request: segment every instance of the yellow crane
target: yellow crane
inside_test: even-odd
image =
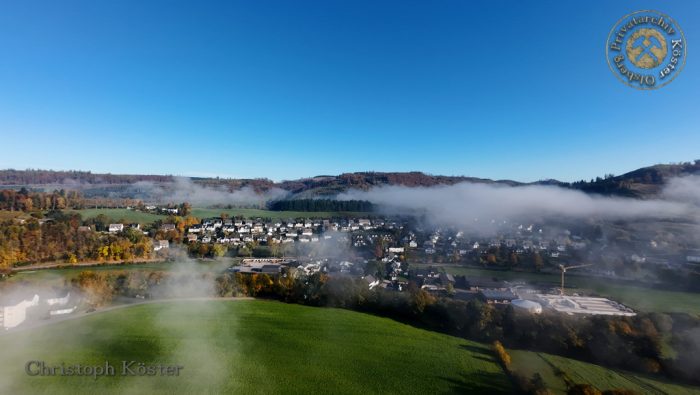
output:
[[[559,264],[559,268],[561,271],[561,284],[560,293],[563,297],[564,293],[564,290],[565,274],[568,269],[580,268],[594,265],[592,264],[587,264],[570,266],[566,266]]]

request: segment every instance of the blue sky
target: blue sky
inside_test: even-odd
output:
[[[354,171],[423,171],[434,174],[463,175],[531,181],[548,178],[570,181],[611,173],[617,174],[650,164],[700,159],[699,68],[694,48],[700,47],[700,1],[653,1],[481,1],[394,1],[227,1],[223,2],[131,1],[5,2],[0,13],[0,168],[81,169],[95,172],[266,177],[277,180]],[[673,83],[657,91],[639,91],[621,84],[607,68],[604,43],[613,24],[625,14],[641,9],[658,9],[679,21],[689,45],[687,66]]]

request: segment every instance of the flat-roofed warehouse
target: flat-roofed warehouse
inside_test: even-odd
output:
[[[620,316],[635,316],[636,314],[633,310],[617,302],[604,298],[597,297],[571,296],[537,294],[536,297],[543,307],[552,309],[558,312],[569,314],[603,315]]]

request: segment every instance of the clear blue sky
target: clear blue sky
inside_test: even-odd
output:
[[[0,168],[80,169],[96,172],[267,177],[276,180],[355,171],[422,171],[437,174],[506,178],[529,181],[551,177],[568,181],[631,170],[644,165],[700,159],[700,51],[700,1],[434,1],[307,1],[138,1],[6,1],[0,9]],[[688,42],[688,61],[682,73],[670,85],[655,91],[639,91],[623,85],[609,71],[605,56],[605,40],[613,24],[626,13],[649,8],[664,12],[679,21]]]

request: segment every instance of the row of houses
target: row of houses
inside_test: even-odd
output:
[[[260,220],[226,219],[213,218],[204,220],[199,224],[190,226],[187,230],[187,242],[194,242],[231,244],[236,245],[255,242],[260,244],[271,243],[312,243],[333,237],[329,234],[323,234],[327,232],[343,232],[357,230],[369,230],[381,225],[373,223],[370,219],[346,220],[334,222],[327,220],[308,220],[265,222]]]
[[[442,230],[438,229],[426,237],[421,245],[423,251],[426,255],[441,254],[451,255],[457,253],[462,256],[467,255],[471,252],[484,253],[491,248],[506,248],[518,254],[534,251],[548,253],[552,258],[557,258],[571,250],[580,250],[585,248],[589,245],[579,236],[573,236],[566,232],[546,238],[539,233],[516,232],[516,234],[505,233],[500,236],[488,238],[466,238],[463,231],[445,234]],[[407,237],[402,240],[404,244],[413,247],[417,246],[415,235]]]

